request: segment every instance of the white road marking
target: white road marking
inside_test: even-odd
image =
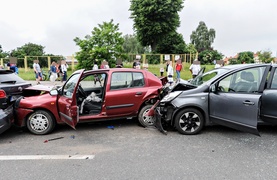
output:
[[[72,159],[77,160],[88,159],[92,159],[96,156],[94,155],[61,155],[5,155],[7,156],[2,155],[1,157],[0,155],[0,161],[7,160],[62,160],[66,159],[65,160],[69,159],[70,160]]]

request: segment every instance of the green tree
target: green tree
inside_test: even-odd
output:
[[[31,44],[30,42],[26,44],[11,51],[10,56],[12,57],[23,58],[26,56],[43,56],[44,54],[44,46],[32,43]],[[47,62],[46,58],[40,58],[42,57],[35,58],[37,57],[33,57],[29,59],[28,60],[28,66],[31,67],[32,67],[33,61],[31,60],[36,59],[40,60],[40,65],[43,67],[47,66]],[[22,67],[24,66],[24,61],[18,61],[17,66]]]
[[[6,58],[7,57],[9,53],[8,52],[4,52],[1,45],[0,46],[0,58]]]
[[[182,10],[183,6],[183,0],[131,0],[130,10],[131,12],[131,19],[133,19],[134,23],[133,27],[137,35],[139,40],[143,46],[151,46],[151,50],[156,53],[156,48],[160,41],[166,36],[171,33],[176,31],[177,27],[179,27],[180,23],[180,19],[178,13],[178,12]]]
[[[124,39],[123,47],[124,53],[139,54],[141,54],[145,52],[145,49],[140,43],[137,39],[136,35],[130,35],[128,34],[123,37]]]
[[[264,63],[269,63],[273,61],[274,59],[274,57],[272,57],[272,52],[270,51],[260,51],[257,53],[260,61]]]
[[[200,52],[204,50],[210,49],[213,47],[211,46],[214,41],[216,32],[215,31],[214,29],[208,29],[206,25],[203,21],[201,21],[198,26],[196,30],[192,32],[192,33],[190,37],[191,43],[195,45],[195,46],[199,53]]]
[[[201,64],[213,64],[213,61],[216,60],[221,60],[223,58],[223,54],[218,52],[217,50],[203,50],[205,51],[201,51],[199,54],[199,58],[198,56],[199,61],[201,61]]]
[[[186,45],[182,35],[174,31],[174,32],[168,34],[164,36],[161,40],[157,45],[156,52],[158,52],[162,54],[184,54],[186,50]]]
[[[189,43],[186,47],[186,52],[184,53],[188,53],[195,54],[197,53],[197,50],[194,45],[190,43],[190,45]]]
[[[249,51],[245,51],[247,52],[240,52],[238,55],[238,57],[237,62],[240,63],[254,63],[254,53]]]
[[[85,38],[81,39],[77,37],[74,40],[76,44],[80,47],[80,51],[76,53],[76,58],[78,61],[78,68],[92,69],[94,62],[100,63],[104,59],[109,62],[110,67],[114,67],[115,65],[116,58],[122,58],[123,52],[123,48],[124,38],[122,37],[122,33],[118,32],[119,30],[119,24],[114,24],[112,19],[110,22],[103,22],[103,24],[98,24],[98,27],[94,27],[94,28],[90,35],[85,36]]]

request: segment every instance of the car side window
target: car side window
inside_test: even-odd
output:
[[[133,75],[133,79],[130,85],[130,87],[143,87],[145,84],[144,78],[143,74],[138,72],[134,72]]]
[[[277,70],[275,69],[272,81],[270,88],[272,89],[276,89],[277,87]]]
[[[74,74],[76,75],[72,75],[68,81],[67,80],[66,84],[64,84],[62,92],[62,95],[68,97],[68,98],[72,98],[74,90],[76,86],[76,85],[78,82],[80,75],[81,74]]]
[[[106,74],[105,73],[99,74],[100,73],[96,74],[92,74],[87,76],[83,79],[82,80],[81,82],[80,80],[80,84],[84,90],[85,89],[86,89],[94,87],[102,87],[104,85],[105,81]]]
[[[132,72],[115,72],[112,74],[111,81],[110,89],[113,90],[121,89],[130,87],[132,80]]]
[[[233,74],[228,76],[222,80],[218,83],[217,90],[223,92],[230,92],[249,93],[253,93],[257,92],[261,82],[261,80],[265,70],[265,67],[256,67],[258,68],[245,69],[241,71],[239,71]]]

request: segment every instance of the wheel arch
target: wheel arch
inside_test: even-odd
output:
[[[49,110],[45,108],[36,108],[32,109],[33,111],[29,113],[25,116],[24,123],[24,124],[22,125],[27,126],[27,123],[28,119],[32,113],[37,112],[35,111],[42,110],[48,112],[54,120],[54,123],[57,124],[58,124],[58,122],[56,116]]]
[[[153,96],[148,99],[142,102],[137,113],[137,117],[139,114],[139,113],[144,106],[149,105],[154,105],[158,99],[158,97],[157,96]]]

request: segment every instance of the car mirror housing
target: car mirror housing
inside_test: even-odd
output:
[[[216,85],[214,84],[213,83],[210,87],[210,92],[211,92],[215,93],[216,91]]]
[[[56,89],[54,89],[49,92],[51,96],[58,95],[58,90]]]

